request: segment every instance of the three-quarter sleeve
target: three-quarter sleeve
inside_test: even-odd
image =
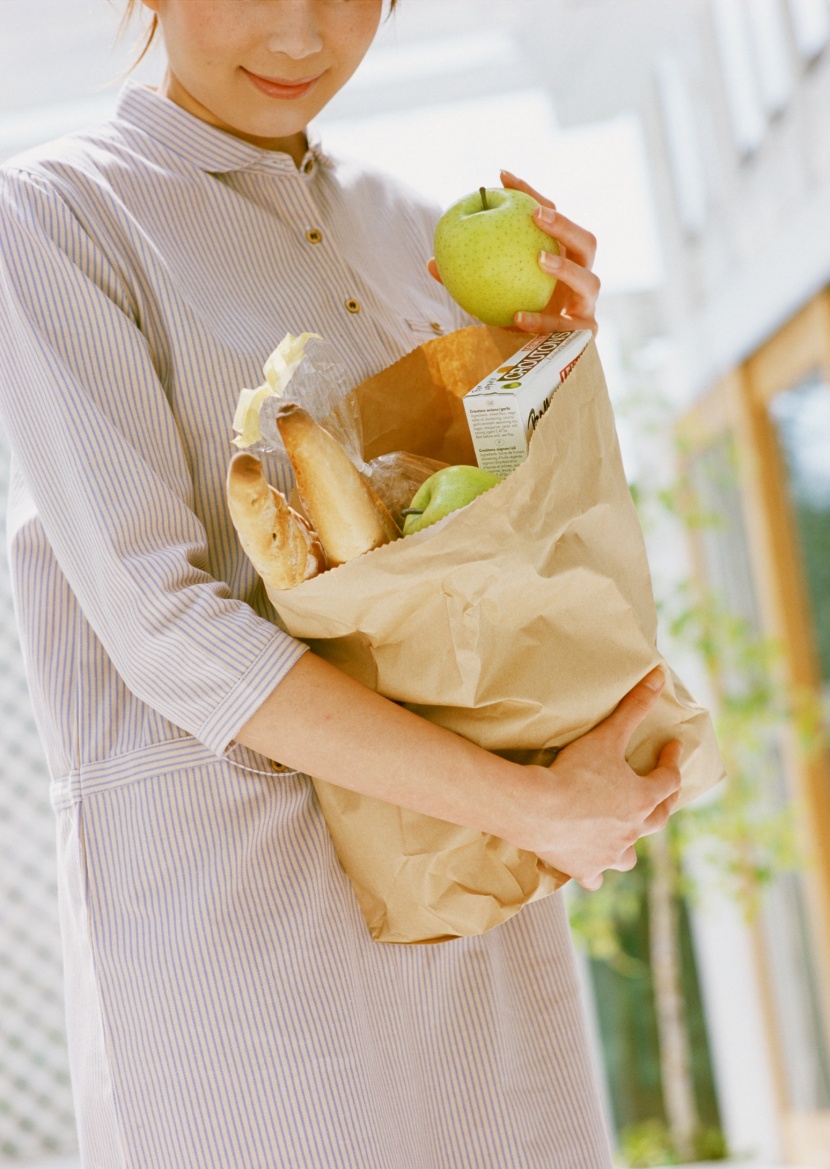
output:
[[[178,427],[139,320],[128,282],[51,183],[24,170],[0,170],[0,414],[48,543],[86,618],[128,688],[144,702],[219,754],[307,648],[230,595],[229,586],[208,574],[207,531],[193,509],[193,484]]]

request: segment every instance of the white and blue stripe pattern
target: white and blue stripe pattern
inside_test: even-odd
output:
[[[268,774],[266,761],[233,745],[234,735],[305,649],[281,630],[228,520],[224,497],[230,423],[239,387],[259,384],[263,360],[286,332],[317,331],[336,344],[349,379],[360,381],[409,350],[435,319],[449,329],[467,322],[424,270],[436,211],[376,173],[326,157],[314,143],[302,167],[221,133],[145,88],[128,83],[113,121],[14,159],[0,170],[0,408],[15,453],[9,532],[17,611],[35,709],[51,768],[58,825],[70,1051],[83,1164],[90,1169],[603,1169],[611,1163],[588,1060],[567,927],[560,898],[548,898],[485,937],[411,949],[373,944],[335,856],[306,776]],[[270,477],[288,487],[274,460]]]

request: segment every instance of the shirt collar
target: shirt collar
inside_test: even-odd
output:
[[[143,132],[161,146],[166,147],[200,170],[210,173],[225,173],[250,169],[275,173],[298,174],[298,169],[289,153],[263,150],[205,122],[147,86],[128,80],[120,93],[116,111],[117,118]],[[323,152],[317,130],[312,124],[307,131],[309,148],[300,164],[299,173],[312,173],[315,163],[331,168],[334,164],[330,157]]]

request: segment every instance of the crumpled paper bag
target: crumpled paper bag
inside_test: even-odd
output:
[[[548,757],[606,717],[629,689],[662,660],[655,644],[657,621],[643,537],[622,467],[611,406],[595,345],[591,343],[557,392],[534,433],[527,461],[496,487],[428,529],[395,542],[270,598],[287,630],[353,678],[482,746],[525,761],[544,748]],[[482,933],[507,920],[527,903],[554,892],[567,878],[531,854],[500,840],[316,780],[315,789],[341,864],[351,880],[373,938],[382,942],[423,943]],[[476,462],[460,397],[519,348],[524,338],[505,330],[472,327],[428,342],[355,390],[363,416],[365,458],[401,448],[452,463]],[[660,699],[631,741],[628,760],[640,774],[653,769],[661,746],[675,736],[683,742],[682,801],[687,802],[722,778],[723,770],[709,717],[670,671]]]

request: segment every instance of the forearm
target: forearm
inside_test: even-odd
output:
[[[678,797],[681,744],[675,740],[664,745],[656,768],[646,776],[638,776],[625,761],[626,744],[658,699],[664,680],[658,669],[633,688],[603,722],[562,749],[549,769],[512,764],[376,694],[309,652],[303,655],[239,732],[236,741],[298,770],[361,793],[444,820],[501,837],[534,853],[592,890],[600,885],[604,868],[630,869],[636,861],[634,841],[663,827]]]
[[[511,839],[521,835],[523,768],[500,758],[384,698],[310,652],[305,653],[236,736],[238,742],[288,766],[355,791],[444,820]]]

